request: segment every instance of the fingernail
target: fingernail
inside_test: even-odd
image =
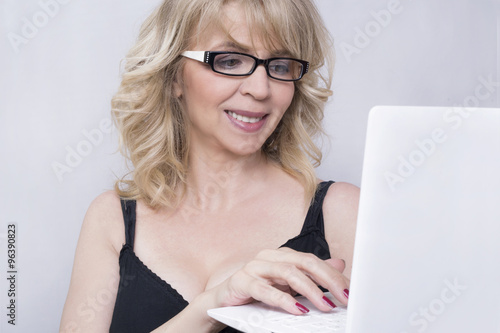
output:
[[[348,299],[349,297],[349,290],[348,289],[344,289],[343,293],[346,298]]]
[[[323,296],[323,299],[326,304],[333,309],[337,307],[336,306],[330,299],[325,296]]]
[[[310,310],[306,307],[298,302],[294,305],[303,313],[308,313]]]

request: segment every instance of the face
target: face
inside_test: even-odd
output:
[[[264,66],[260,65],[251,76],[233,77],[213,72],[209,65],[190,59],[186,59],[181,79],[175,86],[175,91],[181,100],[190,126],[190,141],[191,149],[195,152],[199,149],[212,153],[227,153],[239,155],[246,155],[258,152],[268,137],[272,134],[291,102],[294,94],[294,82],[279,81],[268,77]],[[260,40],[254,36],[252,45],[252,37],[245,21],[245,15],[237,4],[233,3],[225,6],[227,17],[232,18],[225,24],[232,38],[239,44],[230,41],[225,32],[216,30],[206,32],[197,45],[193,45],[190,50],[197,51],[233,51],[247,53],[262,59],[266,59],[275,55],[272,51],[266,50]]]

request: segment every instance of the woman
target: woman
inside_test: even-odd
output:
[[[165,0],[143,25],[138,41],[128,56],[122,83],[112,105],[124,152],[134,166],[131,178],[118,182],[115,190],[102,194],[91,205],[84,221],[77,249],[70,288],[62,317],[61,332],[220,332],[235,332],[207,316],[206,311],[211,308],[243,304],[259,300],[299,316],[309,311],[292,296],[298,293],[305,295],[320,311],[329,311],[334,305],[317,285],[327,288],[340,303],[347,304],[358,194],[357,188],[348,184],[317,181],[311,160],[318,164],[322,155],[311,139],[319,132],[325,102],[331,94],[331,41],[312,0]]]

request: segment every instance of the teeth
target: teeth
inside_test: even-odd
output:
[[[226,112],[232,117],[240,121],[248,123],[255,123],[261,120],[263,118],[261,117],[248,117],[236,114],[236,113],[230,111]]]

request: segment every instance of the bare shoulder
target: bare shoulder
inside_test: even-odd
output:
[[[91,203],[88,210],[87,214],[93,216],[95,213],[101,217],[111,217],[112,215],[116,215],[117,208],[121,207],[120,203],[120,199],[118,195],[117,195],[115,191],[110,190],[101,194],[94,199]],[[120,211],[118,208],[118,214]]]
[[[124,227],[123,218],[119,196],[113,191],[106,191],[98,196],[91,202],[84,219],[82,227],[82,231],[86,231],[107,242],[116,250],[119,252],[121,246],[124,242]]]
[[[124,242],[124,226],[119,197],[111,190],[100,195],[91,203],[83,222],[76,251],[70,285],[60,324],[60,332],[72,332],[76,330],[84,332],[103,332],[109,329],[113,310],[114,301],[117,293],[119,277],[119,270],[118,259],[121,246]],[[98,295],[101,295],[106,292],[106,301],[102,301],[94,308],[90,307],[89,300],[99,300]]]
[[[336,182],[331,185],[328,191],[324,201],[323,209],[326,214],[335,216],[341,214],[350,213],[354,210],[357,212],[360,191],[358,187],[349,183],[343,182]]]
[[[323,204],[323,212],[325,224],[325,233],[326,239],[329,245],[332,257],[336,257],[346,261],[345,275],[349,277],[352,267],[352,259],[354,247],[354,243],[359,199],[359,189],[357,186],[343,182],[339,182],[331,185],[328,191]]]

